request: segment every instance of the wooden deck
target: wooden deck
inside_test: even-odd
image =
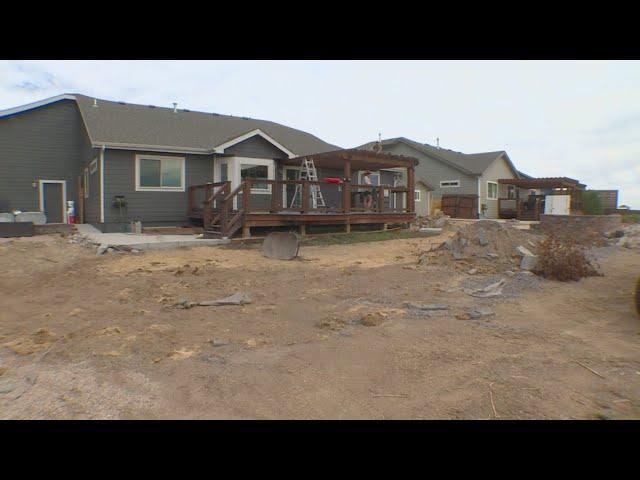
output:
[[[255,227],[276,227],[289,226],[299,228],[301,234],[305,235],[307,226],[334,225],[344,225],[347,232],[351,230],[351,225],[369,225],[406,224],[414,221],[416,216],[413,211],[413,202],[406,198],[409,188],[384,185],[379,186],[346,184],[339,185],[299,180],[245,180],[234,191],[230,191],[230,182],[211,183],[189,187],[189,218],[196,223],[202,222],[205,238],[231,237],[241,231],[243,237],[250,237],[250,228]],[[340,190],[340,203],[329,207],[313,207],[309,193],[311,184],[320,184],[327,189],[335,188]],[[374,201],[371,209],[366,210],[352,201],[363,189],[374,190]],[[299,205],[286,205],[287,201],[283,202],[287,194],[286,188],[301,183],[302,191]],[[252,192],[252,184],[268,185],[269,189],[268,194],[260,195],[262,205],[253,205],[256,195],[245,195],[244,192]],[[408,205],[401,208],[393,208],[389,205]]]

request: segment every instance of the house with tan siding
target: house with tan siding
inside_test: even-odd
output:
[[[398,137],[368,143],[357,148],[376,150],[395,155],[403,155],[417,158],[419,162],[415,169],[415,192],[416,212],[420,215],[432,214],[440,209],[455,217],[486,218],[498,218],[498,198],[515,198],[515,192],[506,185],[498,183],[498,179],[520,178],[520,174],[505,151],[484,152],[468,154],[419,142],[403,137]],[[454,206],[468,204],[471,208],[458,208]]]

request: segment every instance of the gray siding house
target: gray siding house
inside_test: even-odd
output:
[[[341,149],[308,133],[269,121],[149,105],[137,105],[91,98],[80,94],[64,94],[27,105],[0,111],[0,211],[44,211],[50,223],[66,222],[65,201],[75,201],[77,215],[81,209],[85,221],[105,231],[122,231],[131,220],[141,220],[145,226],[188,225],[188,186],[230,180],[234,189],[245,178],[298,178],[295,167],[277,167],[278,160]],[[258,204],[266,197],[258,186],[251,193],[251,202]],[[322,176],[339,176],[339,172],[318,172]]]
[[[416,211],[418,215],[429,215],[440,209],[443,195],[471,197],[477,204],[478,217],[483,218],[498,218],[498,198],[507,198],[514,194],[506,186],[498,184],[497,180],[501,178],[519,178],[519,174],[505,151],[466,154],[417,142],[403,137],[399,137],[365,144],[358,148],[374,150],[379,149],[386,153],[416,157],[420,161],[415,170],[415,193]]]

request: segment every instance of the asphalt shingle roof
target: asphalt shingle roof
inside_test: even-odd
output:
[[[157,107],[96,99],[98,107],[94,107],[94,98],[79,94],[74,94],[91,139],[95,143],[110,143],[189,148],[210,150],[223,143],[255,129],[259,129],[297,155],[303,155],[336,150],[342,148],[328,143],[309,133],[270,121],[180,109],[174,112],[172,108]]]
[[[498,151],[467,154],[447,149],[437,147],[417,142],[404,137],[398,137],[396,138],[382,140],[382,144],[393,144],[399,142],[403,142],[428,155],[444,161],[458,168],[466,173],[481,175],[491,163],[501,155],[506,154],[506,151]],[[372,148],[376,142],[369,142],[360,148]]]

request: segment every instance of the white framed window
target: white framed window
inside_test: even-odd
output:
[[[441,181],[440,182],[440,187],[443,188],[451,188],[460,187],[460,180],[443,180]]]
[[[98,160],[96,158],[92,160],[89,166],[89,170],[90,174],[92,174],[96,173],[97,169]]]
[[[487,199],[491,199],[493,200],[498,198],[498,183],[489,181],[487,183]]]
[[[84,171],[83,184],[83,195],[85,199],[89,198],[89,169],[85,167]]]
[[[136,155],[135,162],[136,191],[166,191],[185,192],[185,157],[146,155]]]
[[[421,201],[421,191],[417,189],[415,190],[414,191],[414,201],[419,202]]]

